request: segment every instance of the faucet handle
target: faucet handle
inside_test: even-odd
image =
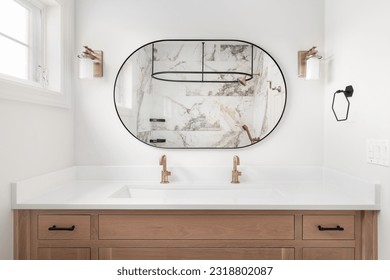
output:
[[[234,170],[232,172],[232,178],[231,182],[232,184],[236,184],[240,183],[239,178],[240,175],[241,177],[242,173],[240,171]]]
[[[171,172],[169,171],[161,171],[161,179],[160,183],[163,184],[169,183],[169,178],[168,178],[171,174]]]
[[[169,171],[167,170],[167,166],[166,155],[164,155],[160,158],[160,162],[159,162],[162,167],[161,175],[161,179],[160,183],[165,184],[165,183],[169,183],[168,177],[171,175],[171,171]]]

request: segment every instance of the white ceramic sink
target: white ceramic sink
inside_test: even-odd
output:
[[[282,198],[282,194],[276,189],[271,188],[257,187],[255,185],[243,184],[222,185],[208,184],[198,185],[170,184],[148,185],[136,184],[134,185],[126,185],[117,190],[108,197],[110,198],[114,198],[134,200],[136,201],[143,200],[162,201],[165,203],[183,203],[207,201],[211,200],[216,201],[221,203],[250,201],[251,199],[264,200]]]

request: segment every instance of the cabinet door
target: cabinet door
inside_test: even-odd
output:
[[[294,248],[99,248],[99,259],[106,260],[143,260],[154,259],[167,260],[171,259],[194,260],[200,259],[209,260],[227,260],[232,259],[251,260],[249,259],[258,260],[290,260],[294,259]]]
[[[38,248],[38,259],[41,260],[89,260],[91,257],[90,248]]]
[[[355,259],[355,255],[354,248],[303,248],[303,259],[306,260],[353,260]]]

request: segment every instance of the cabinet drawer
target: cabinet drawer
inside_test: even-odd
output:
[[[66,239],[81,240],[90,239],[90,215],[38,215],[38,239]]]
[[[351,215],[303,215],[303,239],[355,239],[355,216]]]
[[[294,215],[99,215],[99,239],[294,239]]]

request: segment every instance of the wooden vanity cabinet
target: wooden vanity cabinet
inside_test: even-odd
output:
[[[255,259],[259,260],[326,259],[336,260],[353,259],[377,259],[377,211],[332,211],[318,210],[314,211],[238,210],[14,210],[14,259],[102,259],[106,260],[157,259]]]

